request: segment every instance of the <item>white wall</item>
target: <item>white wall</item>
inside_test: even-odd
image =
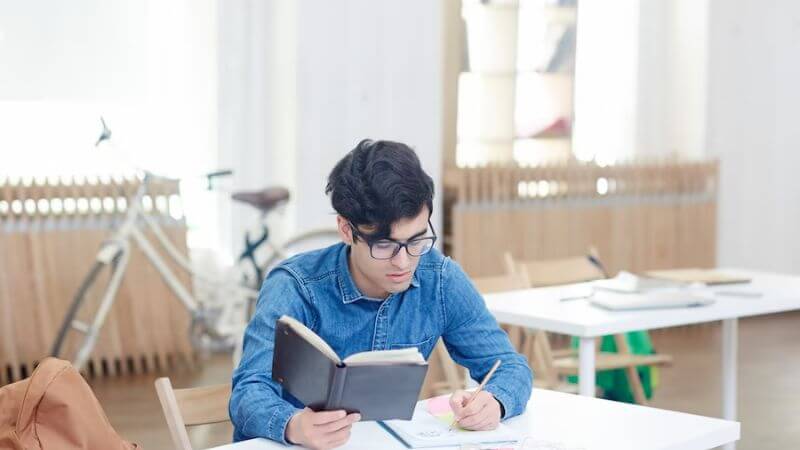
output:
[[[692,158],[702,157],[706,154],[707,65],[708,57],[707,40],[709,0],[650,0],[639,2],[638,53],[638,71],[636,91],[636,154],[640,156],[654,156],[675,155]]]
[[[441,3],[426,0],[398,1],[353,0],[334,2],[319,0],[299,2],[298,17],[303,18],[298,27],[297,142],[298,204],[303,208],[297,213],[299,229],[334,224],[329,199],[323,195],[327,175],[338,160],[364,138],[397,140],[409,144],[417,151],[427,172],[438,182],[441,169],[442,139],[442,69],[443,65]]]
[[[721,162],[718,225],[718,264],[800,273],[800,239],[796,238],[800,223],[800,153],[797,148],[800,141],[800,82],[800,2],[789,0],[652,0],[637,2],[617,2],[610,6],[598,0],[580,0],[576,97],[576,150],[589,154],[605,152],[651,156],[717,157]],[[620,20],[621,26],[608,33],[591,33],[599,20],[609,23]],[[587,120],[598,125],[586,128]]]
[[[324,195],[325,179],[335,163],[364,138],[399,140],[410,145],[418,152],[425,169],[434,179],[439,189],[442,154],[442,98],[442,3],[424,0],[402,1],[348,0],[335,2],[312,0],[260,2],[238,0],[220,3],[220,56],[235,62],[231,67],[222,62],[220,93],[221,100],[220,149],[223,157],[238,169],[237,186],[255,188],[269,184],[285,184],[292,190],[292,204],[276,227],[284,234],[335,224],[329,199]],[[238,249],[240,232],[252,219],[250,212],[233,210],[233,250]]]
[[[294,146],[291,140],[286,143],[286,135],[294,135],[293,117],[294,89],[292,85],[295,50],[296,21],[293,16],[295,8],[293,0],[230,0],[218,2],[219,30],[218,38],[219,54],[219,141],[218,147],[220,167],[233,169],[234,175],[230,187],[235,190],[256,190],[267,186],[282,185],[294,191],[295,175],[292,164],[294,160]],[[231,255],[241,249],[244,229],[257,231],[258,213],[250,207],[221,200],[220,227],[225,248]],[[270,222],[277,234],[281,234],[281,219],[276,217]]]
[[[0,0],[0,169],[0,177],[87,174],[96,175],[142,167],[159,174],[178,177],[193,177],[214,167],[216,157],[216,0],[131,1],[123,0],[24,1]],[[204,193],[197,183],[184,183],[184,204],[190,227],[189,240],[191,245],[214,246],[216,230],[200,226],[216,215],[204,205]],[[100,115],[104,117],[112,131],[112,145],[100,149],[93,147],[101,131]]]
[[[15,152],[14,165],[5,159],[4,169],[29,174],[73,169],[73,159],[83,161],[80,154],[91,149],[100,132],[100,115],[104,116],[112,129],[114,142],[136,163],[163,174],[184,175],[189,171],[180,169],[187,166],[199,171],[198,161],[207,162],[207,149],[216,138],[216,112],[214,106],[216,92],[213,0],[160,2],[155,0],[132,2],[121,0],[76,0],[68,3],[40,0],[21,2],[0,0],[0,148]],[[195,157],[186,162],[187,153]]]
[[[574,135],[576,157],[589,160],[594,156],[599,162],[619,160],[635,156],[655,157],[674,155],[695,158],[704,156],[706,149],[707,83],[707,37],[709,0],[623,0],[612,2],[596,0],[580,0],[578,11],[578,36],[575,105],[576,126]]]
[[[574,153],[578,159],[612,163],[617,160],[629,158],[636,152],[638,84],[640,68],[638,36],[640,32],[640,2],[636,0],[622,0],[610,2],[598,0],[579,0],[577,22],[577,37],[575,83],[575,108]]]
[[[800,110],[800,3],[793,0],[713,0],[710,8],[708,103],[708,153],[721,159],[722,165],[719,223],[719,264],[733,265],[800,273],[800,240],[797,233],[800,228],[800,127],[798,123]]]
[[[146,94],[146,78],[142,75],[147,66],[145,31],[147,23],[147,4],[96,0],[81,0],[70,4],[37,0],[22,2],[0,0],[0,54],[3,58],[0,73],[0,98],[20,100],[103,101],[134,98]]]

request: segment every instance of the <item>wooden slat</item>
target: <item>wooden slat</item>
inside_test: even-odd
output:
[[[589,245],[597,246],[612,275],[621,269],[640,271],[661,268],[713,266],[715,262],[716,230],[717,161],[687,162],[671,160],[641,160],[608,167],[573,163],[538,167],[498,166],[448,170],[448,193],[457,197],[446,202],[454,208],[447,212],[453,224],[450,249],[452,254],[472,277],[503,274],[502,256],[507,250],[519,259],[532,260],[558,258],[580,253]],[[606,191],[598,193],[598,182],[601,178]]]
[[[0,311],[0,385],[15,381],[30,373],[35,363],[48,354],[57,329],[79,285],[88,272],[101,243],[110,236],[112,220],[121,218],[124,211],[118,208],[117,199],[130,197],[138,187],[138,181],[130,178],[114,180],[110,177],[77,177],[24,182],[17,180],[9,181],[0,175],[0,201],[4,206],[0,213]],[[193,357],[188,335],[189,315],[145,259],[142,253],[135,251],[132,255],[126,276],[89,361],[95,375],[114,375],[149,370],[173,360],[191,361]],[[171,219],[165,211],[153,211],[180,252],[187,252],[185,223]],[[89,291],[86,306],[98,305],[100,292],[110,275],[106,269],[98,278],[96,287]],[[174,182],[153,184],[153,190],[162,196],[178,195],[178,185]],[[65,354],[72,355],[79,339],[73,334],[66,343]],[[179,278],[191,288],[188,274],[178,273]],[[92,209],[92,198],[95,206],[100,202],[101,209]],[[52,208],[58,202],[59,212]],[[17,211],[19,204],[23,205],[23,211]],[[85,321],[91,318],[78,315]],[[36,208],[30,209],[31,200]],[[109,199],[114,207],[109,209]]]
[[[174,390],[175,396],[178,406],[182,412],[184,423],[188,426],[224,422],[229,421],[228,403],[231,395],[231,384],[221,384],[212,386],[195,388],[179,389]]]
[[[643,355],[603,353],[597,356],[596,365],[596,370],[599,371],[627,367],[659,365],[657,366],[672,364],[672,357],[669,355]],[[576,357],[568,357],[564,358],[557,358],[553,364],[561,373],[571,375],[577,375],[579,372],[579,359]]]

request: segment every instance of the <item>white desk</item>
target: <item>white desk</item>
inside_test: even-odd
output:
[[[740,423],[658,409],[539,389],[534,389],[526,412],[522,415],[504,422],[525,436],[537,440],[556,442],[585,450],[697,450],[713,448],[740,439]],[[344,450],[402,450],[407,448],[374,422],[355,423],[349,443],[340,448]],[[282,450],[288,447],[262,438],[218,447],[212,450]]]
[[[717,295],[715,303],[705,307],[615,312],[592,306],[587,300],[560,301],[559,299],[589,293],[588,284],[531,289],[485,295],[488,308],[500,322],[565,334],[579,337],[579,386],[581,395],[594,396],[595,382],[595,358],[596,338],[606,335],[722,320],[722,385],[723,419],[736,420],[737,350],[738,318],[800,309],[800,277],[732,269],[721,269],[727,272],[751,277],[753,281],[749,284],[720,286],[707,289],[712,292],[729,291],[753,291],[762,293],[762,297],[750,298]],[[736,447],[732,444],[725,448],[732,449]]]

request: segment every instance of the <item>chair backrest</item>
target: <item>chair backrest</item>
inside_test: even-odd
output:
[[[586,256],[570,257],[564,258],[526,261],[514,258],[509,251],[504,256],[507,272],[522,274],[527,277],[531,287],[551,286],[596,280],[606,278],[604,271],[598,263],[599,259],[594,251],[590,249]]]
[[[554,259],[534,260],[516,260],[510,252],[503,254],[507,273],[522,275],[529,283],[528,287],[539,287],[575,283],[606,278],[604,269],[600,266],[599,259],[595,250],[591,247],[585,256],[580,256]],[[527,355],[540,381],[540,386],[547,388],[557,388],[559,384],[559,375],[555,367],[555,359],[553,350],[547,333],[540,330],[535,332],[528,332],[522,345],[522,352]]]
[[[439,340],[434,350],[433,356],[429,362],[430,366],[429,373],[436,367],[441,367],[442,375],[444,379],[432,383],[432,391],[434,395],[438,395],[452,392],[456,390],[465,388],[465,380],[470,375],[462,373],[450,356],[443,342]],[[485,277],[478,277],[472,278],[472,282],[478,291],[482,294],[529,288],[529,284],[524,275],[515,273],[506,275]]]
[[[169,378],[163,377],[155,381],[156,391],[164,413],[175,447],[181,450],[192,450],[186,426],[202,425],[229,421],[228,405],[231,393],[231,384],[223,384],[204,387],[180,389],[173,389]]]
[[[521,289],[530,288],[530,283],[524,272],[515,272],[497,276],[478,277],[472,278],[472,281],[478,291],[482,294],[486,294]]]

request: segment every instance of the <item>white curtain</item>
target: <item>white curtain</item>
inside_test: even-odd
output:
[[[284,185],[293,195],[286,209],[268,221],[275,240],[310,229],[336,226],[329,199],[324,195],[325,181],[334,164],[364,137],[404,141],[415,148],[428,172],[439,185],[442,158],[443,24],[441,3],[421,0],[399,2],[387,0],[277,0],[266,2],[251,0],[220,1],[220,162],[235,169],[235,188],[256,189],[270,185]],[[226,241],[233,254],[242,247],[242,232],[257,226],[257,214],[246,206],[230,205],[221,216],[231,231]]]
[[[10,177],[12,181],[80,174],[104,175],[135,165],[165,175],[185,178],[184,206],[191,229],[190,244],[213,247],[217,231],[205,224],[214,224],[215,209],[203,207],[206,202],[198,174],[216,167],[217,121],[216,96],[216,0],[129,1],[125,0],[80,0],[65,2],[54,0],[21,1],[1,0],[0,5],[0,149],[0,177]],[[101,132],[101,115],[112,131],[112,146],[99,150],[93,146]]]

